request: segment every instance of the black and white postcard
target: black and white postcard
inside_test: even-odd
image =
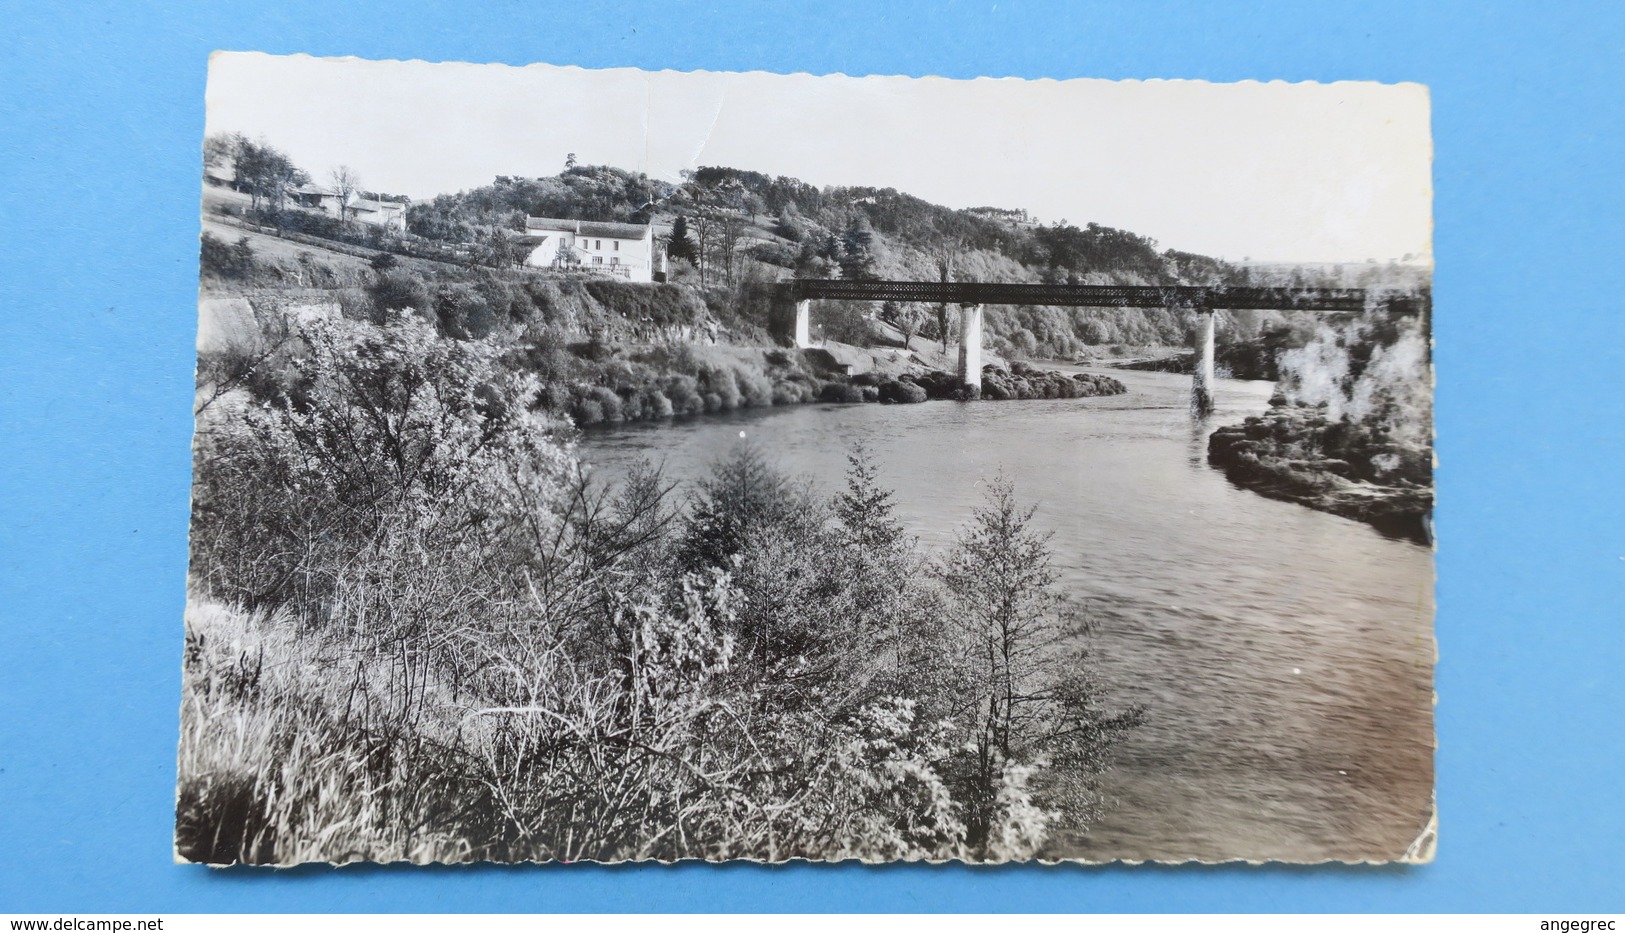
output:
[[[199,172],[202,196],[195,451],[175,856],[197,863],[632,861],[1428,861],[1434,848],[1431,141],[1427,90],[1419,85],[1066,81],[664,72],[311,58],[239,52],[211,59]]]

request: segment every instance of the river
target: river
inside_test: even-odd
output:
[[[809,405],[590,430],[580,452],[602,474],[617,478],[637,459],[663,461],[669,478],[691,480],[737,444],[754,443],[787,470],[810,475],[831,492],[840,485],[849,443],[862,438],[881,466],[881,480],[896,491],[899,517],[926,547],[943,547],[981,499],[983,481],[1003,470],[1052,538],[1065,587],[1099,622],[1094,650],[1111,705],[1145,704],[1150,720],[1121,743],[1103,783],[1109,810],[1084,834],[1064,844],[1063,856],[1090,859],[1380,860],[1399,856],[1427,824],[1433,785],[1433,559],[1428,548],[1383,536],[1366,525],[1238,489],[1205,462],[1206,435],[1214,428],[1266,409],[1270,383],[1219,380],[1214,415],[1199,423],[1188,414],[1189,376],[1109,370],[1131,390],[1126,395],[1090,399],[901,405]]]

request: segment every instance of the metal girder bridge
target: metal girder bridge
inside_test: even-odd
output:
[[[958,375],[968,390],[979,393],[982,379],[981,348],[983,308],[987,305],[1030,305],[1111,308],[1160,308],[1197,313],[1196,358],[1193,380],[1193,410],[1200,415],[1212,410],[1215,349],[1215,311],[1250,309],[1311,312],[1340,317],[1375,311],[1411,315],[1427,315],[1431,308],[1430,290],[1302,288],[1284,287],[1077,285],[1014,283],[882,281],[799,279],[778,285],[781,313],[775,313],[776,328],[797,347],[811,347],[810,304],[815,299],[959,304],[961,313]]]
[[[1185,309],[1199,312],[1242,309],[1355,313],[1378,309],[1401,314],[1425,314],[1430,308],[1430,291],[1274,287],[1081,285],[1014,283],[879,281],[801,279],[783,284],[789,298],[798,301],[821,299],[872,301],[903,301],[973,305],[1027,305]]]

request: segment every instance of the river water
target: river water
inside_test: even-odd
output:
[[[1112,370],[1131,390],[1122,396],[1089,399],[900,405],[809,405],[588,431],[580,452],[603,476],[618,477],[638,458],[662,462],[670,479],[691,480],[738,444],[753,443],[791,472],[810,475],[831,492],[841,485],[849,444],[862,438],[881,466],[881,480],[896,491],[899,517],[926,547],[942,548],[981,500],[983,481],[1003,471],[1050,532],[1064,586],[1097,619],[1096,656],[1110,705],[1144,704],[1150,719],[1120,744],[1103,783],[1109,810],[1060,854],[1085,859],[1381,860],[1400,856],[1427,825],[1433,785],[1432,640],[1433,555],[1423,546],[1382,536],[1367,525],[1237,489],[1205,461],[1206,436],[1214,428],[1266,409],[1270,383],[1219,380],[1215,414],[1198,423],[1189,414],[1190,377]]]

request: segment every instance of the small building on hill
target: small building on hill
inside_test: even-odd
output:
[[[292,198],[295,203],[307,208],[319,210],[332,216],[398,231],[405,231],[407,203],[369,199],[352,192],[346,200],[337,189],[315,184],[306,184],[292,190]]]
[[[527,217],[524,237],[532,248],[525,264],[534,267],[585,271],[620,277],[633,282],[652,282],[658,260],[652,225],[646,225],[550,218]]]
[[[1038,226],[1037,219],[1033,217],[1024,209],[1010,209],[985,206],[964,209],[964,213],[1001,223],[1013,227],[1030,229]]]

